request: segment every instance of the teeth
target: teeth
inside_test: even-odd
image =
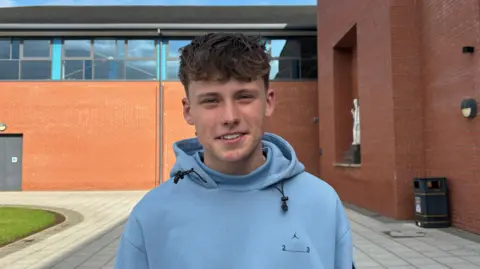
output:
[[[241,136],[241,134],[232,134],[234,135],[230,135],[222,136],[222,139],[228,140],[235,139]]]

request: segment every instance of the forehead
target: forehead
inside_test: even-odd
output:
[[[257,91],[264,90],[264,82],[260,79],[249,82],[244,82],[233,79],[226,82],[204,81],[192,81],[189,86],[189,94],[192,96],[197,96],[200,94],[209,93],[213,93],[221,95],[226,95],[233,94],[239,91],[246,90]]]

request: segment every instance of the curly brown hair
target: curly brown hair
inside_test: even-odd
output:
[[[270,62],[271,58],[267,52],[266,47],[260,36],[249,36],[238,33],[210,33],[203,36],[198,37],[192,40],[190,44],[180,49],[180,65],[178,75],[185,89],[188,97],[188,86],[193,81],[208,81],[225,82],[233,78],[240,81],[247,82],[253,81],[262,78],[267,89],[269,85]]]

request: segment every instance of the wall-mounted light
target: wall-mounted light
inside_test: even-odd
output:
[[[465,118],[473,118],[477,115],[478,109],[477,102],[476,100],[472,98],[470,98],[462,100],[461,105],[461,109],[462,113]]]
[[[0,123],[0,130],[1,132],[5,131],[7,127],[6,124],[2,123]]]
[[[462,52],[465,53],[474,53],[475,49],[473,46],[465,46],[462,48]]]

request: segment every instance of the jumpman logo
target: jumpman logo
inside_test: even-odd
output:
[[[296,239],[295,238],[299,240],[300,239],[296,236],[296,232],[295,232],[292,238],[292,239]]]
[[[293,240],[295,239],[299,241],[294,242],[292,246],[282,245],[282,251],[292,252],[299,253],[309,253],[310,251],[310,247],[303,245],[296,233],[297,232],[295,232],[292,237],[291,240]],[[300,245],[300,246],[298,245],[299,243]]]

